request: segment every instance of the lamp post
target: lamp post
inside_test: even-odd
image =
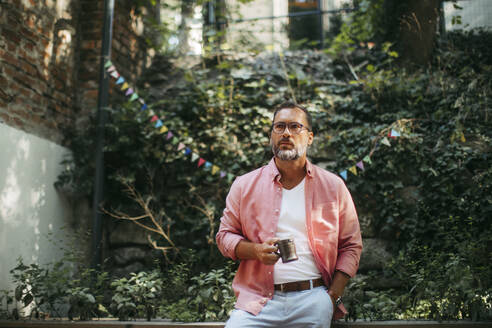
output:
[[[104,0],[104,22],[102,34],[102,39],[100,68],[98,98],[97,117],[97,135],[95,153],[96,166],[94,186],[93,204],[92,241],[92,267],[96,268],[100,266],[102,261],[101,247],[102,241],[102,214],[99,207],[103,199],[104,191],[104,155],[103,151],[104,143],[104,131],[107,118],[107,113],[106,109],[108,104],[109,78],[104,66],[106,61],[110,59],[111,51],[112,31],[114,8],[114,0]]]

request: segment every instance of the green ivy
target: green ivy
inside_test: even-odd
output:
[[[448,34],[446,40],[440,40],[432,66],[409,73],[395,63],[390,44],[377,44],[369,49],[366,44],[353,43],[354,51],[336,55],[313,51],[299,51],[282,54],[261,54],[253,58],[224,60],[217,66],[206,60],[192,70],[172,69],[173,82],[156,83],[146,99],[154,111],[180,140],[205,159],[236,175],[240,175],[268,162],[270,155],[268,137],[273,107],[286,99],[294,99],[310,108],[314,117],[315,143],[309,154],[311,160],[337,173],[351,167],[371,152],[371,163],[356,176],[349,174],[347,183],[362,219],[370,219],[370,228],[376,236],[388,240],[396,260],[384,273],[400,279],[402,287],[384,291],[371,290],[370,282],[353,286],[362,293],[364,302],[354,315],[377,319],[382,309],[395,308],[386,318],[412,317],[443,319],[469,318],[476,319],[490,318],[490,295],[492,271],[490,261],[492,198],[490,107],[492,90],[490,78],[492,65],[490,34],[477,32],[466,34]],[[196,263],[190,267],[190,276],[222,268],[226,263],[213,242],[230,183],[193,163],[149,123],[149,114],[133,104],[123,104],[110,110],[105,151],[106,193],[105,208],[112,208],[132,216],[139,216],[142,210],[122,194],[122,181],[131,183],[149,204],[162,226],[169,230],[179,252],[168,255],[166,267],[182,261],[185,249],[196,250]],[[84,195],[91,197],[94,163],[90,156],[94,133],[90,128],[70,137],[75,153],[67,171],[60,177],[60,183],[70,183]],[[192,304],[181,299],[168,304],[176,309]],[[397,139],[386,136],[392,127],[402,134]],[[193,306],[182,315],[195,319]],[[380,142],[385,136],[389,139],[390,147]],[[367,296],[368,291],[378,293],[373,300]],[[218,292],[209,285],[210,294]],[[158,244],[167,245],[163,238]]]

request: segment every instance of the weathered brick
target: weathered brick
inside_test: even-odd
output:
[[[27,62],[20,60],[19,63],[20,67],[23,71],[31,76],[35,77],[38,76],[37,71],[34,67],[33,65],[27,63]]]
[[[17,44],[19,44],[21,39],[20,38],[19,34],[9,29],[4,27],[2,27],[2,35],[4,38]]]
[[[27,42],[23,45],[26,50],[30,52],[33,51],[34,47],[33,43],[29,42]]]
[[[37,43],[39,40],[39,36],[28,28],[23,27],[20,31],[20,35],[27,39],[33,41],[31,42]]]

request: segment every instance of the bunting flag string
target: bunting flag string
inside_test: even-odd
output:
[[[217,174],[220,170],[219,179],[227,178],[230,183],[234,177],[234,175],[222,170],[219,166],[208,161],[203,158],[198,154],[194,152],[176,137],[172,131],[166,126],[163,120],[150,109],[148,114],[150,118],[150,123],[154,125],[155,128],[159,129],[159,134],[167,133],[165,138],[167,142],[170,140],[172,145],[177,146],[177,151],[182,153],[186,156],[191,155],[191,162],[198,160],[197,168],[202,167],[207,170],[210,170],[212,175]],[[118,71],[116,67],[111,60],[107,60],[104,66],[107,73],[115,80],[116,85],[120,86],[121,91],[123,91],[125,96],[128,97],[130,102],[138,101],[141,105],[140,110],[144,111],[149,109],[147,104],[144,99],[139,96],[126,80]]]
[[[398,137],[401,137],[401,133],[393,127],[382,129],[384,130],[380,133],[380,137],[376,141],[374,146],[368,155],[365,155],[362,160],[360,160],[354,165],[347,169],[340,171],[339,174],[346,182],[348,178],[348,172],[351,172],[356,177],[359,173],[358,169],[361,171],[365,171],[365,165],[372,165],[371,157],[377,148],[378,150],[380,143],[388,147],[391,147],[391,144],[388,138],[394,139]],[[401,127],[401,121],[409,121],[407,120],[402,120],[395,122],[392,126],[396,124]],[[388,131],[386,135],[386,130]]]
[[[212,175],[219,174],[220,179],[226,178],[230,183],[234,177],[234,175],[223,170],[219,166],[212,163],[203,158],[198,154],[194,152],[176,137],[151,108],[148,115],[152,124],[159,130],[159,134],[163,134],[167,132],[165,139],[167,141],[171,140],[171,144],[177,147],[178,152],[183,152],[186,156],[191,155],[191,162],[198,161],[197,166],[199,169],[202,165],[205,170],[210,170]],[[371,151],[354,165],[339,172],[339,174],[344,180],[348,180],[348,172],[351,172],[355,177],[359,174],[358,170],[362,171],[366,170],[364,162],[367,166],[372,164],[371,157],[374,151],[378,149],[380,144],[391,147],[391,144],[388,138],[393,139],[401,137],[401,133],[394,123],[392,126],[383,130],[385,132],[376,141],[374,146]],[[143,98],[141,98],[129,84],[123,76],[121,76],[116,67],[111,60],[107,60],[104,66],[107,73],[115,80],[115,84],[120,86],[121,91],[124,91],[125,96],[128,97],[130,102],[138,101],[141,105],[140,110],[143,111],[150,109]],[[401,121],[409,121],[407,120],[400,120],[396,122],[401,129]]]

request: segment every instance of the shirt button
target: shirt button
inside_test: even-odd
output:
[[[271,275],[272,273],[273,272],[269,272],[267,273]],[[270,293],[270,295],[271,295],[271,294]]]
[[[275,209],[275,212],[279,212],[279,209]]]
[[[272,293],[269,293],[269,296],[272,296]]]

